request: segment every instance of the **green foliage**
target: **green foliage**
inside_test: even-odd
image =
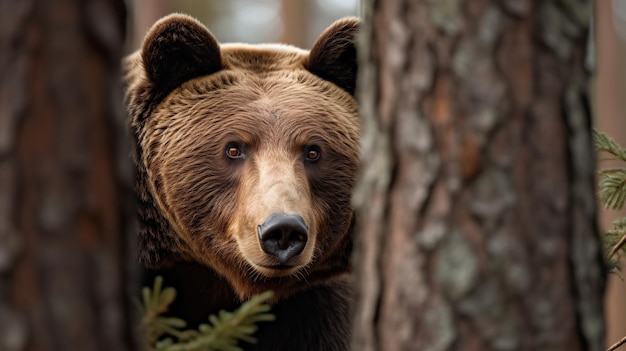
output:
[[[197,330],[184,330],[186,323],[183,319],[162,316],[176,297],[176,290],[170,287],[163,288],[163,277],[156,277],[153,288],[143,287],[143,317],[141,323],[142,342],[144,342],[143,349],[151,351],[242,351],[237,345],[238,340],[254,343],[258,340],[252,336],[256,331],[258,322],[275,320],[275,316],[269,313],[270,306],[264,303],[274,295],[270,290],[249,300],[233,312],[220,311],[218,315],[210,315],[208,324],[201,324]]]
[[[599,171],[601,178],[599,184],[599,191],[598,196],[604,203],[605,208],[617,210],[623,208],[626,198],[626,168],[613,168],[611,169],[604,169]],[[626,163],[626,150],[618,145],[613,139],[598,131],[594,131],[595,143],[597,149],[611,155],[610,159],[620,160]]]
[[[610,154],[612,158],[620,160],[626,162],[626,150],[618,145],[612,138],[601,132],[594,130],[593,132],[596,149]]]
[[[624,168],[616,168],[602,169],[598,171],[600,176],[598,193],[598,197],[606,209],[618,210],[623,208],[626,201],[626,164]],[[613,229],[602,234],[602,239],[606,254],[607,261],[612,271],[617,271],[619,268],[619,258],[614,258],[617,253],[626,253],[625,245],[626,241],[626,217],[622,217],[613,222]],[[594,131],[595,148],[599,151],[609,155],[607,159],[617,160],[626,163],[626,149],[621,147],[611,138],[602,132]]]

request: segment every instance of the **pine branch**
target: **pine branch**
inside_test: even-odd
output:
[[[626,168],[608,168],[597,171],[600,177],[598,188],[598,198],[602,202],[605,209],[613,209],[618,210],[624,207],[626,200]],[[605,249],[607,262],[612,272],[617,272],[620,266],[619,262],[620,258],[615,256],[619,252],[626,252],[626,217],[617,220],[613,222],[614,228],[602,234],[602,242]],[[626,162],[626,150],[617,144],[612,138],[601,132],[593,130],[595,145],[597,150],[612,155],[614,159]]]
[[[171,334],[175,333],[180,329],[186,327],[186,322],[177,318],[169,318],[159,316],[167,312],[169,305],[176,299],[176,290],[170,287],[163,288],[163,278],[159,276],[155,278],[154,284],[152,289],[145,287],[142,290],[143,299],[142,312],[143,317],[140,326],[145,345],[142,345],[144,350],[151,349],[149,345],[153,345],[160,338],[165,334]]]
[[[626,337],[623,337],[623,338],[608,348],[607,351],[612,351],[616,350],[621,346],[626,343]]]
[[[208,351],[212,350],[229,351],[241,351],[242,349],[237,346],[237,341],[241,340],[251,343],[256,343],[257,339],[252,336],[258,328],[255,323],[266,321],[272,321],[276,318],[267,312],[270,310],[270,306],[263,303],[273,295],[270,291],[250,299],[234,312],[220,311],[219,316],[211,315],[209,318],[210,324],[204,324],[199,327],[198,334],[183,342],[175,343],[171,340],[165,340],[157,344],[157,350],[162,351]]]
[[[604,204],[605,209],[619,209],[623,208],[626,201],[626,168],[610,168],[597,171],[600,176],[598,196]],[[626,150],[617,144],[612,138],[601,132],[594,130],[594,137],[595,145],[598,151],[606,152],[614,156],[618,159],[626,162]]]
[[[621,147],[610,137],[603,133],[593,129],[593,134],[594,138],[595,146],[598,151],[603,151],[608,153],[625,162],[626,162],[626,149]]]
[[[275,320],[275,316],[269,313],[270,306],[264,303],[274,295],[270,290],[249,300],[233,312],[220,311],[218,315],[209,316],[209,324],[201,324],[198,330],[182,330],[187,326],[184,320],[159,316],[166,312],[168,307],[175,298],[175,290],[171,288],[162,289],[162,278],[157,276],[152,290],[148,288],[143,288],[143,313],[142,326],[146,350],[171,351],[242,351],[236,344],[240,340],[250,343],[256,343],[257,339],[252,336],[258,328],[256,323]],[[169,338],[159,341],[164,335],[169,335]]]
[[[613,245],[613,247],[609,253],[609,258],[616,254],[619,250],[623,248],[626,243],[626,229],[613,229],[615,230],[611,230],[606,233],[608,235],[614,234],[620,237],[619,241]]]
[[[623,208],[626,201],[626,168],[611,168],[597,171],[600,176],[598,197],[604,204],[604,209],[619,209]],[[617,219],[613,223],[613,229],[602,233],[602,242],[605,250],[610,249],[605,256],[606,260],[611,272],[620,274],[620,255],[615,256],[619,252],[626,252],[626,217]],[[626,150],[618,145],[612,138],[601,132],[595,130],[593,131],[596,150],[608,153],[614,156],[613,160],[620,160],[626,162]],[[612,351],[616,350],[626,343],[626,336],[608,348],[607,351]]]
[[[626,217],[623,217],[613,221],[613,225],[615,229],[619,230],[624,229],[622,230],[626,230]]]
[[[618,210],[623,208],[626,198],[626,170],[616,170],[611,172],[600,172],[602,178],[600,179],[598,196],[604,203],[605,208]]]

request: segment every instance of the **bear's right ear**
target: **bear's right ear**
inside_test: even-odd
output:
[[[154,24],[146,36],[142,45],[141,56],[147,75],[153,85],[153,93],[157,99],[162,98],[174,89],[186,81],[199,76],[211,74],[220,70],[222,65],[219,44],[206,27],[192,17],[180,14],[172,14],[161,19]]]

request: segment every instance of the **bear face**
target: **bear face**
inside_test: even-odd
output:
[[[133,159],[137,168],[137,191],[141,224],[139,232],[140,257],[147,266],[159,267],[181,260],[203,263],[225,278],[239,297],[243,299],[272,288],[280,298],[345,272],[349,269],[353,212],[350,204],[359,158],[359,133],[357,105],[353,97],[356,78],[356,60],[355,39],[359,24],[357,18],[338,20],[319,37],[310,52],[285,45],[220,44],[202,24],[185,15],[170,15],[156,23],[149,32],[140,50],[125,60],[126,99],[134,143]]]

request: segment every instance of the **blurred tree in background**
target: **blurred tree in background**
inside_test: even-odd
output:
[[[122,56],[125,25],[125,6],[122,0],[67,0],[45,1],[3,0],[0,4],[0,351],[131,350],[127,295],[127,239],[132,238],[129,220],[130,200],[130,174],[120,80],[119,63]]]
[[[309,48],[321,32],[336,19],[346,16],[354,16],[358,15],[359,0],[200,0],[132,0],[130,8],[132,13],[131,20],[133,27],[129,49],[133,51],[139,48],[141,41],[149,28],[157,19],[171,12],[180,12],[192,15],[205,24],[220,42],[242,42],[251,43],[280,42],[297,46],[303,48]]]

